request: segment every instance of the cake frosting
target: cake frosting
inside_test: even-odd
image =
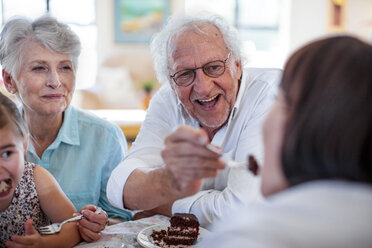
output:
[[[162,244],[164,244],[168,246],[173,245],[182,245],[189,246],[194,244],[199,234],[199,222],[196,216],[192,214],[184,213],[176,213],[171,217],[170,221],[170,225],[167,230],[153,231],[151,235],[156,245],[166,247]]]

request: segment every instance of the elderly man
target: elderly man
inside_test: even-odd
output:
[[[232,159],[241,162],[245,162],[250,153],[259,159],[263,157],[261,126],[263,120],[273,102],[280,76],[280,70],[254,69],[243,69],[237,32],[221,18],[215,15],[207,17],[180,17],[170,19],[167,25],[154,39],[151,45],[155,67],[159,81],[168,83],[161,88],[152,99],[147,115],[140,132],[128,155],[111,174],[107,190],[108,198],[112,205],[122,208],[136,210],[147,210],[168,215],[177,212],[193,213],[197,216],[202,226],[208,226],[213,220],[222,216],[225,210],[241,204],[247,204],[260,198],[258,179],[253,176],[246,168],[232,168],[225,162]],[[222,158],[218,153],[211,150],[223,151]],[[215,149],[208,149],[212,145]]]

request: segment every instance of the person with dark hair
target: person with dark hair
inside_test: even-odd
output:
[[[76,210],[71,202],[63,192],[54,178],[47,170],[40,166],[26,161],[25,156],[29,137],[27,129],[19,112],[14,102],[0,92],[0,231],[0,247],[26,247],[22,245],[37,247],[72,247],[80,241],[79,232],[75,223],[67,223],[58,234],[40,236],[38,228],[51,224],[53,222],[61,222],[71,217]]]
[[[2,74],[5,87],[11,94],[15,94],[21,105],[20,111],[30,131],[30,144],[28,148],[27,157],[29,161],[43,166],[56,178],[62,189],[76,207],[85,217],[79,221],[79,229],[82,236],[86,241],[98,240],[103,229],[109,217],[128,221],[131,217],[131,213],[114,207],[107,201],[106,190],[107,181],[113,169],[124,157],[127,151],[127,145],[126,140],[119,126],[70,105],[75,87],[75,78],[81,46],[78,36],[73,32],[69,26],[48,15],[44,15],[34,21],[21,17],[12,18],[3,27],[0,38],[0,61],[3,68]],[[94,213],[98,206],[106,211]]]
[[[371,247],[372,243],[372,107],[372,46],[348,35],[327,38],[310,43],[294,53],[286,63],[277,100],[266,120],[263,128],[265,149],[264,165],[261,169],[261,187],[263,195],[267,197],[267,202],[246,208],[241,208],[214,226],[214,233],[205,239],[203,247],[343,247]]]

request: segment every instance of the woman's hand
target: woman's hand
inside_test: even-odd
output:
[[[104,230],[108,217],[105,211],[101,211],[100,213],[94,213],[98,208],[97,206],[91,205],[85,205],[80,211],[81,214],[85,217],[78,221],[78,228],[81,236],[86,242],[90,242],[94,241],[99,240],[101,236],[100,231]]]

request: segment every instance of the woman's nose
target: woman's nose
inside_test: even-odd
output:
[[[61,86],[61,83],[58,73],[54,71],[51,71],[48,76],[47,81],[47,86],[52,88],[55,89]]]

